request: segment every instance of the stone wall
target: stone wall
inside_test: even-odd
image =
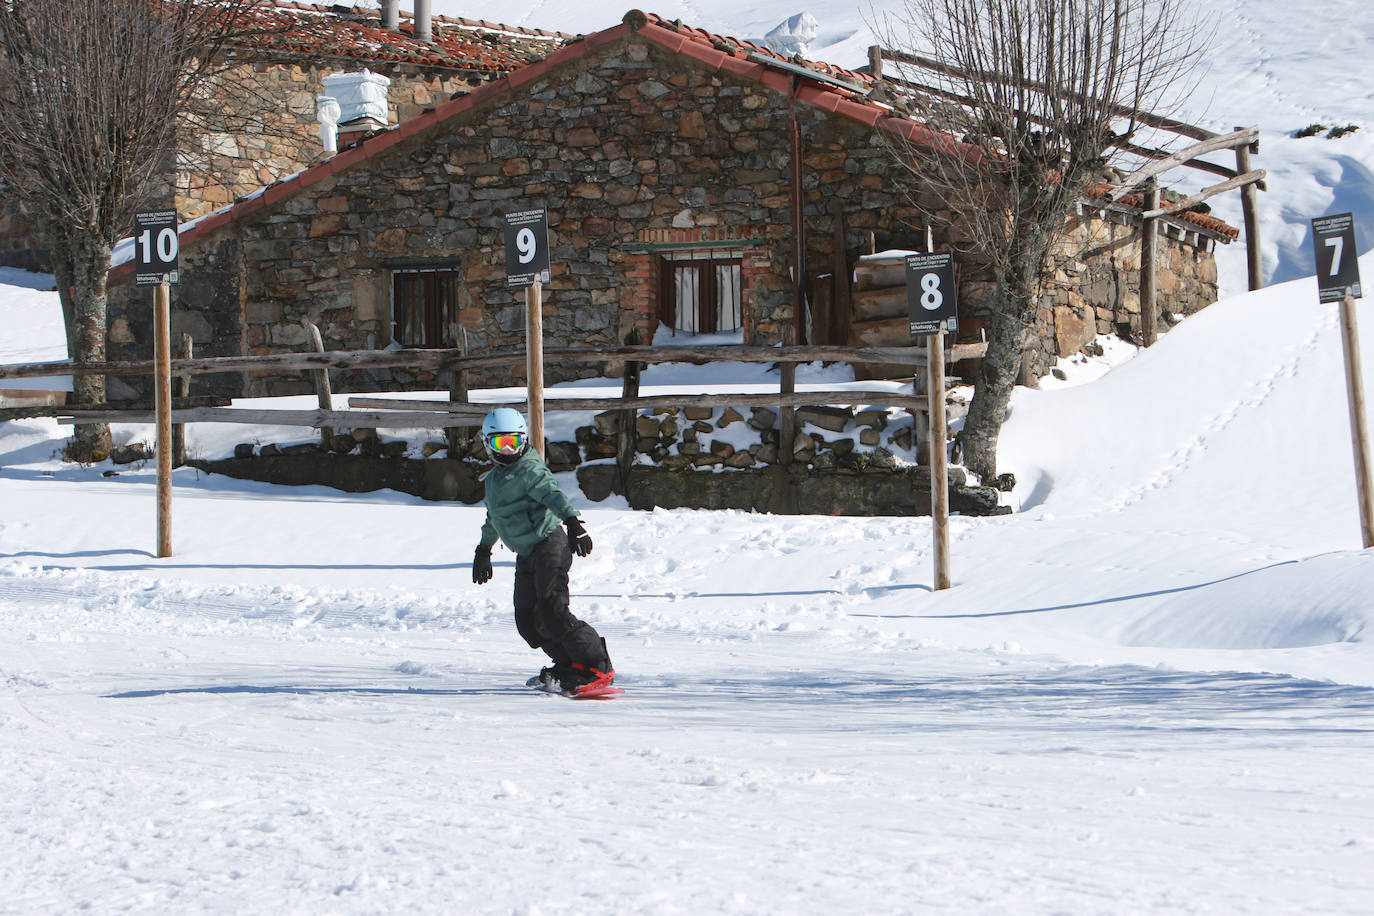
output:
[[[35,220],[12,194],[6,192],[4,185],[0,181],[0,266],[45,271],[50,269],[47,253],[42,241],[39,237]]]
[[[216,300],[195,301],[189,285],[179,298],[190,310],[237,309],[236,320],[214,324],[218,343],[237,341],[252,355],[305,348],[304,318],[317,323],[330,350],[385,348],[392,340],[391,271],[418,262],[441,263],[459,276],[458,318],[473,351],[523,347],[523,294],[506,289],[502,230],[505,213],[537,207],[548,209],[552,267],[544,298],[545,348],[618,346],[632,328],[653,331],[662,255],[679,250],[731,243],[744,252],[744,341],[760,346],[794,335],[790,99],[759,84],[735,79],[631,35],[537,78],[370,157],[366,146],[339,154],[352,165],[188,247],[238,245],[243,269],[237,279],[215,276]],[[835,219],[843,219],[844,263],[851,264],[870,247],[922,248],[928,219],[937,225],[937,245],[958,240],[959,222],[951,212],[920,212],[906,199],[882,140],[858,124],[800,103],[795,108],[803,143],[805,275],[813,285],[834,270]],[[1045,372],[1052,357],[1126,321],[1138,296],[1138,255],[1130,226],[1088,218],[1074,247],[1059,257],[1041,321],[1036,367]],[[1206,250],[1165,239],[1160,295],[1170,313],[1185,314],[1214,299],[1214,267]],[[429,373],[382,370],[330,374],[341,392],[443,387],[448,382]],[[303,376],[265,373],[204,393],[278,395],[312,391]],[[961,302],[971,328],[986,310],[989,285],[974,265],[962,273]],[[523,385],[522,370],[473,373],[472,385]],[[613,368],[549,364],[548,383]],[[282,92],[304,96],[310,75],[281,74]],[[417,85],[408,90],[413,103],[436,96],[433,88]],[[131,345],[146,341],[134,320],[127,319]]]
[[[638,460],[624,481],[614,460],[621,420],[620,411],[604,412],[576,431],[576,441],[547,443],[547,459],[554,472],[576,471],[577,484],[588,499],[599,502],[620,493],[632,508],[695,508],[834,515],[929,515],[930,470],[915,467],[911,419],[898,410],[815,407],[797,409],[797,436],[787,449],[779,447],[777,411],[698,408],[688,406],[639,412],[634,419]],[[482,474],[491,467],[479,442],[472,441],[454,451],[438,438],[413,451],[404,440],[387,441],[370,428],[337,435],[326,450],[313,443],[238,445],[233,458],[196,459],[189,463],[207,472],[286,485],[320,484],[355,493],[389,488],[431,499],[478,503],[483,497]],[[1005,513],[995,489],[968,485],[962,469],[949,470],[951,512],[986,516]]]
[[[324,159],[316,115],[316,96],[325,92],[322,78],[336,73],[360,71],[364,67],[391,80],[388,90],[389,124],[394,125],[421,114],[457,93],[466,93],[499,74],[470,72],[463,74],[374,61],[327,63],[292,63],[257,61],[236,67],[220,80],[233,90],[224,94],[223,103],[236,114],[251,118],[257,123],[252,132],[215,133],[205,137],[200,150],[188,151],[182,158],[198,162],[195,171],[182,171],[177,175],[174,202],[182,221],[205,215]]]

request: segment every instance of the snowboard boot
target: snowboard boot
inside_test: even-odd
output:
[[[565,694],[574,695],[588,691],[599,690],[612,685],[615,674],[613,670],[605,671],[578,663],[573,663],[568,671],[559,677],[559,684]]]
[[[558,673],[559,683],[565,693],[573,695],[586,691],[603,689],[612,685],[615,673],[611,665],[604,638],[600,639],[604,669],[581,663],[573,663],[561,669]]]
[[[550,690],[561,689],[560,676],[567,670],[555,665],[541,669],[538,675],[528,679],[526,683],[528,687]]]

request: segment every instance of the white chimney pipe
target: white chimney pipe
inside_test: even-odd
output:
[[[414,36],[416,40],[429,43],[433,42],[431,7],[431,0],[414,0]]]
[[[400,0],[382,0],[382,25],[383,29],[394,32],[399,30],[399,4]]]
[[[335,98],[324,95],[317,95],[317,119],[319,123],[319,134],[323,147],[324,152],[331,155],[337,152],[338,123],[341,112],[340,106]]]

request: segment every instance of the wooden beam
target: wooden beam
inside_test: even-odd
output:
[[[910,91],[950,100],[962,105],[969,106],[976,104],[969,97],[933,86],[895,77],[887,77],[885,81]],[[1126,139],[1118,139],[1112,145],[1116,148],[1136,156],[1151,160],[1162,160],[1170,158],[1173,154],[1167,151],[1138,145]],[[1227,178],[1235,177],[1237,171],[1226,166],[1199,159],[1191,159],[1178,165]],[[1017,115],[1026,117],[1034,123],[1043,125],[1047,123],[1046,119],[1027,112],[1017,111]]]
[[[192,375],[223,372],[299,371],[323,368],[345,370],[355,369],[402,368],[439,370],[466,369],[521,365],[525,359],[524,349],[465,356],[460,349],[414,349],[396,351],[376,350],[270,354],[254,356],[212,357],[172,361],[172,375]],[[688,347],[555,348],[544,351],[546,363],[584,363],[619,362],[628,359],[651,363],[714,362],[772,363],[828,362],[873,363],[925,366],[925,356],[920,348],[823,346],[758,347],[719,345]],[[114,362],[13,364],[0,367],[0,379],[78,375],[150,375],[154,369],[152,360]],[[954,360],[983,355],[972,350],[980,344],[961,344],[954,347]]]
[[[570,398],[545,400],[546,411],[589,411],[653,409],[678,406],[723,407],[818,406],[860,406],[865,405],[908,406],[907,401],[924,401],[913,396],[886,391],[867,390],[807,391],[791,393],[723,394],[683,394],[604,398]],[[525,410],[525,401],[491,402],[468,405],[461,409],[449,406],[448,402],[359,396],[348,398],[349,407],[372,410],[429,411],[435,413],[435,422],[447,421],[450,415],[483,416],[489,411],[501,407]]]
[[[1199,203],[1220,193],[1260,181],[1267,175],[1266,170],[1261,169],[1249,171],[1230,180],[1210,187],[1185,199],[1160,207],[1149,208],[1141,213],[1142,218],[1147,219],[1170,215],[1191,209]]]
[[[924,56],[883,48],[878,52],[884,59],[914,66],[962,79],[999,80],[1006,84],[1015,84],[1043,92],[1045,87],[1026,81],[1015,81],[995,72],[975,74]],[[1214,133],[1203,128],[1170,118],[1143,111],[1134,111],[1127,106],[1113,105],[1110,110],[1116,117],[1130,117],[1148,126],[1165,130],[1198,140],[1205,140],[1218,136]]]
[[[86,412],[127,412],[131,411],[150,413],[155,409],[152,399],[140,399],[131,401],[77,406],[71,405],[38,405],[0,409],[0,422],[19,419],[46,418],[81,415]],[[172,410],[202,407],[225,407],[232,403],[230,398],[205,396],[180,398],[173,397]]]
[[[477,420],[496,407],[525,408],[525,401],[473,404],[461,409],[452,409],[444,402],[431,402],[436,409],[367,409],[340,411],[233,408],[200,408],[172,411],[174,423],[200,422],[313,427],[332,426],[338,429],[369,427],[390,429],[407,428],[427,429],[443,427],[456,418]],[[801,392],[789,395],[779,393],[759,394],[677,395],[619,399],[560,399],[545,401],[546,411],[571,410],[637,409],[670,406],[793,406],[858,406],[875,405],[924,410],[925,399],[889,392],[832,391],[828,392]],[[154,419],[151,411],[84,411],[57,419],[61,425],[96,422],[129,423],[150,423]],[[350,399],[350,406],[356,400],[374,402],[381,399]]]
[[[1263,288],[1263,272],[1257,198],[1257,184],[1247,184],[1241,189],[1242,205],[1242,215],[1247,253],[1247,269],[1249,290],[1253,291]],[[1237,171],[1248,172],[1250,168],[1250,158],[1251,146],[1236,147]]]
[[[1255,141],[1260,133],[1257,126],[1238,130],[1228,134],[1209,138],[1177,152],[1165,158],[1148,163],[1126,177],[1109,194],[1110,200],[1117,201],[1150,178],[1161,174],[1205,154],[1220,150],[1244,147]]]
[[[1167,151],[1138,145],[1122,139],[1114,145],[1125,152],[1151,160],[1161,160],[1169,158],[1172,154]],[[1225,178],[1232,178],[1238,174],[1235,169],[1200,159],[1193,159],[1179,164],[1185,167],[1213,174]]]

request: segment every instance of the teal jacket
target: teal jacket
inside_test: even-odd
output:
[[[496,464],[485,477],[485,501],[487,512],[481,533],[481,546],[490,548],[499,539],[519,556],[528,556],[534,548],[567,519],[576,516],[576,511],[539,454],[532,449],[511,465]]]

